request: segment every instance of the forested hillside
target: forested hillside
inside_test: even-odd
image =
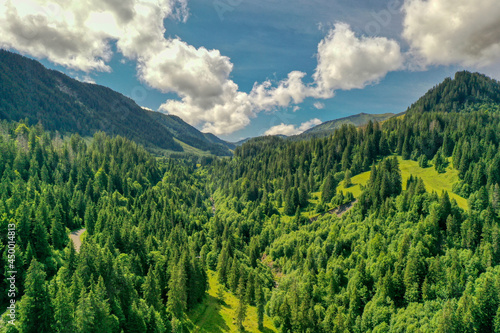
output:
[[[2,122],[0,141],[0,213],[2,234],[6,236],[9,224],[16,224],[17,242],[15,266],[18,272],[17,325],[7,325],[8,313],[3,314],[2,332],[223,332],[251,330],[293,332],[500,332],[500,113],[493,96],[500,84],[477,74],[461,73],[431,90],[404,115],[381,123],[371,122],[361,128],[345,124],[328,137],[297,141],[274,137],[254,138],[235,150],[234,157],[191,160],[156,158],[132,141],[99,133],[88,143],[76,135],[64,140],[41,129],[22,123]],[[433,177],[447,179],[451,168],[459,181],[438,193],[427,191],[424,179],[411,175],[403,180],[401,165],[410,160],[423,171],[433,168]],[[78,254],[67,237],[68,231],[86,227],[85,239]],[[355,197],[351,192],[352,177],[370,171]],[[465,210],[450,198],[450,190],[468,200]],[[7,239],[2,239],[2,266],[8,267]],[[475,90],[477,98],[451,98]],[[9,289],[5,270],[1,289]],[[2,305],[8,305],[8,295],[1,295]],[[258,322],[250,328],[249,316]],[[334,208],[343,207],[341,214]]]
[[[293,142],[275,138],[252,140],[235,151],[235,157],[229,161],[221,161],[212,168],[213,179],[221,212],[239,240],[243,240],[250,266],[262,262],[271,268],[278,287],[273,289],[266,310],[283,332],[400,332],[413,330],[447,332],[487,332],[500,331],[499,298],[499,265],[500,161],[500,114],[496,105],[488,103],[469,103],[466,98],[463,105],[455,104],[463,112],[437,112],[412,109],[403,117],[390,119],[382,125],[370,123],[363,129],[344,126],[327,139]],[[418,162],[422,168],[433,168],[442,174],[450,163],[459,173],[460,181],[452,186],[455,192],[468,199],[468,210],[461,209],[446,191],[439,193],[427,193],[422,179],[410,177],[404,189],[397,160],[389,155],[398,155]],[[370,178],[353,209],[341,217],[329,214],[311,222],[307,217],[312,212],[321,213],[327,209],[354,200],[348,193],[336,193],[335,189],[340,182],[349,183],[352,176],[371,169]],[[485,81],[482,76],[466,73],[456,75],[460,79],[444,81],[449,92],[480,90]],[[236,257],[222,261],[219,255],[218,268],[220,280],[231,288],[231,283],[225,282],[236,260],[239,266],[242,261]],[[443,87],[438,86],[416,104],[422,104]],[[497,91],[498,83],[488,79],[488,90]],[[228,249],[232,248],[232,238],[226,241]]]
[[[325,122],[312,128],[297,136],[296,135],[296,139],[305,139],[327,137],[333,134],[334,131],[339,128],[344,124],[349,125],[349,124],[358,127],[367,125],[370,121],[374,122],[375,121],[382,122],[396,115],[392,113],[378,114],[373,114],[359,113],[361,114],[354,115]]]
[[[7,224],[14,224],[17,236],[15,258],[17,327],[10,326],[9,332],[150,332],[164,332],[176,327],[183,314],[202,300],[207,286],[207,275],[199,254],[205,238],[204,226],[210,218],[209,202],[202,176],[195,171],[191,163],[160,161],[135,144],[120,137],[111,139],[102,133],[95,134],[92,144],[88,145],[76,134],[65,142],[37,128],[5,123],[1,124],[0,147],[0,212],[2,234],[7,235]],[[86,227],[86,236],[79,254],[67,236],[68,230]],[[2,238],[2,290],[8,290],[6,240]],[[7,292],[0,295],[2,304],[8,303]]]
[[[77,133],[84,137],[91,136],[100,130],[111,136],[120,135],[143,145],[150,150],[159,151],[164,150],[180,152],[185,151],[177,141],[181,141],[198,149],[220,156],[232,155],[229,149],[221,139],[217,141],[184,122],[180,118],[146,110],[139,106],[131,99],[106,87],[94,84],[84,83],[71,78],[57,71],[47,69],[38,62],[4,50],[0,50],[0,119],[15,121],[27,120],[30,125],[41,123],[46,130],[55,131],[65,134]]]

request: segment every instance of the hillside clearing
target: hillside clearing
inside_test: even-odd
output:
[[[223,332],[238,332],[235,322],[236,315],[235,314],[238,304],[238,298],[226,290],[224,293],[224,303],[222,304],[217,297],[217,291],[220,285],[217,280],[215,272],[208,270],[209,285],[209,289],[204,301],[193,309],[188,315],[186,322],[187,327],[190,332],[204,333]],[[269,317],[265,315],[264,320],[264,329],[260,331],[257,324],[257,311],[255,306],[247,306],[247,316],[243,325],[246,332],[262,332],[269,333],[277,331]]]
[[[410,176],[422,178],[424,182],[427,191],[430,192],[434,191],[440,194],[442,190],[446,190],[449,193],[450,199],[455,199],[460,208],[468,209],[467,200],[464,198],[452,192],[452,188],[453,184],[459,181],[458,170],[454,169],[451,164],[446,168],[446,173],[439,174],[432,165],[426,168],[419,167],[418,162],[410,160],[403,160],[399,155],[398,157],[399,165],[403,182],[403,189],[405,189],[407,180]],[[370,177],[370,171],[354,176],[351,178],[353,185],[346,189],[342,181],[337,188],[337,192],[342,191],[345,193],[348,191],[353,193],[354,197],[358,198],[362,191],[361,187],[367,183]]]

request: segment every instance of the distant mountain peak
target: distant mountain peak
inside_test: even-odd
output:
[[[496,104],[500,103],[500,84],[498,81],[480,73],[474,73],[467,71],[460,71],[455,74],[454,78],[447,78],[442,82],[431,89],[409,108],[409,112],[439,111],[444,112],[462,111],[468,106],[475,104]]]

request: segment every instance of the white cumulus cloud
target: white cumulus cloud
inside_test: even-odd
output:
[[[218,51],[190,45],[178,38],[165,38],[164,20],[170,18],[185,21],[189,15],[186,0],[3,0],[0,4],[0,47],[16,49],[20,52],[41,58],[45,58],[56,64],[88,73],[98,71],[111,71],[109,64],[116,50],[125,58],[136,62],[138,78],[147,85],[162,92],[170,92],[178,95],[179,99],[166,101],[160,107],[161,111],[179,116],[189,123],[214,134],[228,134],[243,128],[261,111],[269,111],[290,106],[294,109],[307,98],[324,99],[333,97],[335,90],[359,88],[378,81],[390,71],[400,69],[403,57],[396,42],[387,38],[356,36],[347,24],[338,23],[318,45],[317,55],[318,65],[309,83],[304,82],[307,74],[299,71],[291,71],[286,78],[274,84],[270,81],[255,83],[251,92],[242,92],[231,78],[234,63]],[[290,132],[303,131],[302,125]]]
[[[162,111],[179,116],[191,124],[197,126],[202,126],[202,130],[220,134],[231,133],[247,126],[252,118],[262,111],[270,111],[293,104],[294,108],[308,97],[324,99],[333,97],[335,89],[345,89],[362,88],[381,79],[390,71],[400,69],[404,60],[396,41],[383,38],[356,37],[347,24],[337,24],[318,46],[318,66],[314,75],[314,82],[306,84],[304,80],[307,74],[299,71],[291,71],[287,77],[274,85],[270,80],[260,83],[256,83],[248,94],[238,90],[238,86],[228,78],[233,68],[230,60],[222,56],[216,51],[208,51],[202,48],[197,50],[180,41],[176,42],[182,51],[182,58],[178,57],[179,51],[172,52],[171,47],[167,56],[160,56],[158,61],[145,62],[145,68],[151,68],[151,75],[142,75],[143,79],[154,87],[167,91],[176,91],[181,97],[181,101],[169,100],[160,107]],[[271,133],[279,133],[287,135],[297,134],[307,129],[296,128],[292,125],[281,124],[270,129]],[[320,102],[315,102],[316,109],[320,109],[325,106]]]
[[[108,64],[113,54],[110,42],[116,41],[119,49],[126,57],[132,58],[146,52],[150,45],[154,45],[164,37],[163,19],[170,16],[182,18],[187,15],[185,1],[163,0],[158,1],[154,0],[85,0],[79,1],[51,0],[25,0],[21,1],[5,0],[0,3],[0,47],[11,48],[36,57],[46,58],[54,63],[70,68],[87,72],[94,71],[111,71]]]
[[[404,58],[401,53],[399,44],[395,41],[382,37],[357,37],[347,24],[342,23],[338,23],[318,45],[318,65],[316,71],[313,76],[318,86],[318,89],[325,95],[339,89],[346,90],[358,88],[363,88],[367,85],[377,83],[389,72],[401,69],[403,65]]]
[[[324,108],[325,107],[324,103],[320,102],[316,102],[312,105],[317,109],[320,110]]]
[[[318,118],[315,118],[303,123],[297,127],[291,124],[287,125],[283,123],[272,127],[265,132],[264,135],[284,135],[288,136],[297,135],[309,129],[322,123]]]
[[[486,66],[500,59],[500,2],[496,0],[478,0],[474,1],[464,0],[407,0],[403,7],[405,14],[403,35],[409,43],[415,58],[420,59],[423,65],[438,65],[461,64],[467,66]]]

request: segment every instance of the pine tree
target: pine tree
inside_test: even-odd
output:
[[[500,209],[500,189],[499,184],[495,184],[494,189],[493,187],[492,201],[492,205],[493,209],[498,210]]]
[[[92,303],[90,298],[92,290],[88,295],[85,290],[82,290],[78,301],[78,305],[76,309],[75,317],[75,321],[78,332],[86,333],[90,333],[96,331],[95,322],[96,324],[95,317],[95,313],[92,307]]]
[[[25,293],[21,300],[20,309],[20,327],[22,332],[31,333],[38,333],[53,332],[53,310],[52,305],[45,281],[46,277],[46,273],[44,272],[41,264],[35,259],[33,259],[28,269],[25,284]]]
[[[325,179],[322,190],[322,202],[325,203],[329,203],[331,200],[335,195],[336,189],[336,185],[334,180],[331,174],[328,174],[328,175]]]
[[[291,192],[291,201],[293,205],[293,206],[295,210],[300,204],[300,199],[299,194],[297,188],[298,187],[294,187]]]
[[[246,289],[245,295],[246,299],[246,303],[250,305],[254,305],[255,299],[255,286],[254,282],[255,278],[254,275],[253,270],[251,270],[248,275],[248,280],[247,278],[246,284],[245,291]]]
[[[77,262],[76,251],[72,239],[68,239],[67,245],[65,249],[65,266],[70,274],[71,274],[75,271],[77,266]]]
[[[150,267],[144,283],[142,287],[143,289],[144,300],[149,304],[147,305],[153,306],[158,312],[161,308],[161,292],[160,288],[158,284],[159,279],[156,273],[156,271],[151,265]]]
[[[451,203],[449,197],[449,195],[447,191],[443,190],[441,194],[440,203],[439,219],[440,227],[443,229],[447,228],[446,227],[446,221],[448,216],[451,212]]]
[[[344,178],[344,188],[348,188],[352,186],[351,173],[351,172],[349,169],[345,171]]]
[[[490,273],[486,273],[479,282],[476,288],[475,307],[476,307],[474,323],[477,328],[477,332],[493,332],[494,326],[494,319],[499,307],[499,303],[498,288],[496,282],[496,278]]]
[[[285,333],[291,333],[292,331],[292,321],[291,310],[287,300],[285,297],[285,299],[280,306],[279,310],[282,321],[281,328],[280,332]]]
[[[57,219],[53,219],[52,221],[51,228],[51,235],[52,243],[55,249],[62,249],[65,245],[67,241],[68,237],[65,229],[61,222]]]
[[[342,155],[341,166],[342,171],[346,171],[350,167],[349,158],[349,149],[346,148],[343,153]]]
[[[221,304],[225,304],[225,293],[223,285],[220,284],[217,289],[217,297],[219,301]]]
[[[438,153],[436,153],[436,155],[434,159],[434,164],[435,170],[439,173],[443,173],[447,170],[445,170],[446,166],[445,164],[446,162],[440,150]]]
[[[259,330],[263,330],[264,324],[263,326],[264,318],[264,311],[265,301],[263,293],[263,291],[261,283],[259,283],[259,278],[255,279],[255,290],[256,296],[255,294],[257,310],[258,326]]]
[[[55,328],[56,332],[63,333],[73,333],[76,329],[74,326],[74,310],[73,306],[68,289],[63,282],[58,283],[58,289],[54,303],[54,312]]]
[[[153,306],[152,305],[149,309],[148,315],[145,321],[146,327],[146,333],[163,333],[167,330],[161,317],[159,313],[155,310]]]
[[[422,154],[418,160],[419,164],[419,167],[423,168],[427,168],[428,166],[428,159],[426,155],[424,154]]]
[[[285,198],[284,208],[284,212],[285,214],[290,216],[294,214],[296,209],[296,208],[294,204],[291,192],[293,191],[287,191]]]
[[[225,243],[220,254],[219,254],[217,266],[217,275],[219,283],[224,284],[226,284],[228,277],[228,272],[230,267],[228,267],[229,259],[229,252],[227,243]]]
[[[118,327],[118,320],[115,316],[110,314],[110,306],[107,297],[107,293],[102,276],[99,276],[98,283],[92,286],[89,296],[94,314],[95,321],[99,326],[99,332],[107,333],[111,333],[116,331]]]
[[[147,319],[147,313],[142,312],[138,305],[138,301],[134,301],[131,307],[127,318],[127,322],[125,323],[123,331],[126,332],[146,332],[146,326],[145,319]],[[177,332],[182,332],[182,328],[181,330]],[[173,319],[177,319],[174,316]]]
[[[37,258],[42,262],[45,262],[46,258],[50,256],[51,252],[46,228],[40,222],[35,220],[34,223],[35,225],[32,232],[33,247]]]
[[[306,188],[303,186],[301,186],[299,192],[299,204],[301,208],[305,208],[308,204],[308,194]]]
[[[181,318],[183,313],[186,311],[187,307],[187,287],[186,289],[187,278],[185,270],[185,266],[183,263],[183,259],[177,264],[173,268],[168,287],[169,287],[168,295],[167,308],[176,318]]]
[[[36,259],[36,254],[34,249],[32,245],[30,240],[27,245],[26,252],[25,250],[24,257],[24,262],[29,263],[27,262],[31,263],[33,259]]]
[[[410,159],[411,153],[411,151],[408,137],[410,136],[406,135],[403,143],[402,150],[402,156],[403,160],[407,160]]]
[[[237,294],[238,294],[239,301],[238,306],[236,312],[236,324],[238,328],[239,331],[243,332],[244,328],[243,323],[246,317],[247,305],[246,307],[245,296],[245,282],[243,278],[244,277],[240,277]]]

